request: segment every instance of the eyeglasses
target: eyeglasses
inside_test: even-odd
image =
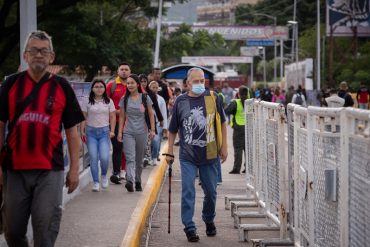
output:
[[[104,89],[104,86],[95,86],[92,88],[97,89]]]
[[[37,48],[32,48],[28,50],[25,51],[28,52],[30,55],[35,56],[39,53],[43,56],[46,56],[50,54],[52,52],[48,49],[44,48],[39,49]]]

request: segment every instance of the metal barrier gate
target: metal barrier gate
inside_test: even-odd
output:
[[[280,227],[280,235],[282,239],[287,237],[287,198],[287,170],[285,153],[285,149],[279,146],[284,142],[285,127],[284,129],[285,119],[285,110],[282,104],[258,101],[251,99],[245,101],[246,131],[246,158],[247,164],[246,175],[247,187],[255,197],[258,203],[268,217]]]
[[[247,164],[246,181],[248,190],[253,194],[266,215],[280,227],[281,239],[289,238],[294,241],[295,246],[335,247],[360,246],[370,246],[370,212],[367,208],[370,202],[370,111],[350,108],[332,108],[310,107],[306,108],[292,104],[288,105],[287,113],[288,121],[285,127],[284,107],[279,104],[250,100],[245,100],[246,130],[246,160]],[[287,130],[288,145],[284,145],[284,131]]]

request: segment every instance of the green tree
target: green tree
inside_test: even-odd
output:
[[[167,33],[161,41],[160,56],[162,62],[164,66],[168,66],[180,63],[182,56],[203,56],[220,55],[227,54],[226,44],[224,40],[220,34],[210,35],[207,31],[202,31],[192,32],[191,27],[187,25],[183,24],[176,31],[171,33]]]
[[[85,0],[43,1],[39,0],[37,10],[38,20],[38,29],[46,30],[53,37],[54,47],[57,56],[55,64],[68,65],[73,71],[77,66],[85,71],[87,82],[93,78],[102,65],[107,65],[114,70],[120,61],[126,61],[132,65],[133,72],[149,72],[152,62],[152,52],[154,44],[154,30],[147,28],[148,18],[157,15],[158,8],[150,8],[150,0]],[[0,38],[0,77],[14,72],[18,69],[19,49],[19,32],[18,1],[12,0],[0,0],[0,29],[2,34]]]
[[[0,78],[7,74],[14,73],[18,69],[19,63],[19,27],[20,23],[19,10],[19,0],[0,0],[0,71]],[[49,13],[57,13],[62,10],[68,8],[76,4],[82,0],[65,0],[63,1],[38,1],[38,11],[37,15],[39,24],[41,23],[52,15]]]

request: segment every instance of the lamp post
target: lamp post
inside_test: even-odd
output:
[[[162,14],[163,0],[159,0],[159,4],[158,9],[159,7],[158,14],[157,24],[156,35],[155,51],[154,60],[154,67],[159,67],[159,54],[160,42],[161,30]]]
[[[293,27],[292,47],[292,60],[293,58],[293,54],[295,55],[296,73],[296,80],[297,87],[299,84],[298,65],[299,60],[298,55],[299,50],[298,45],[298,22],[296,21],[288,21],[288,24],[292,25]],[[295,49],[295,53],[293,53],[294,47]],[[295,43],[295,48],[294,46]]]
[[[26,1],[27,0],[22,0],[19,2],[20,24],[20,58],[21,70],[23,70],[27,69],[27,65],[25,61],[23,59],[23,45],[25,42],[27,38],[29,32],[37,30],[37,5],[36,0],[32,0]]]
[[[263,72],[264,84],[264,88],[267,88],[266,75],[266,59],[265,52],[265,48],[264,46],[261,46],[257,48],[262,51],[263,61],[264,65],[263,66]]]
[[[276,65],[277,49],[276,40],[274,37],[274,82],[276,81],[277,77],[277,63]],[[274,28],[276,28],[277,24],[277,17],[275,16],[270,15],[262,13],[250,13],[253,15],[257,16],[261,16],[269,18],[273,20],[274,22]],[[280,75],[281,77],[283,76],[281,75]]]
[[[320,91],[321,87],[321,69],[320,58],[321,54],[320,39],[320,4],[320,0],[317,0],[317,37],[317,60],[316,58],[317,64],[316,68],[317,82],[317,90]]]

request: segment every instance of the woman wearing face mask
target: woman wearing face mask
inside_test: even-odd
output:
[[[107,96],[105,83],[101,80],[96,80],[92,83],[90,95],[88,99],[82,106],[82,110],[86,120],[81,123],[81,138],[87,145],[90,158],[90,168],[93,180],[93,186],[92,190],[96,192],[100,191],[98,162],[100,159],[102,188],[105,189],[108,187],[108,180],[106,176],[109,164],[109,160],[110,138],[114,137],[114,131],[116,123],[115,108],[112,100]]]
[[[147,93],[151,100],[152,100],[153,104],[152,106],[156,117],[155,118],[155,125],[157,126],[159,122],[159,127],[163,127],[163,120],[167,121],[167,117],[166,119],[164,119],[160,109],[158,101],[156,96],[149,87],[148,78],[145,74],[140,74],[139,77],[141,86],[145,93]],[[150,162],[152,157],[151,150],[151,139],[148,137],[145,151],[143,161],[143,166],[145,167],[149,165],[154,163]],[[158,130],[156,127],[156,135],[158,134]]]
[[[126,155],[127,168],[126,177],[127,181],[125,187],[130,192],[134,192],[134,182],[136,191],[142,191],[141,181],[142,167],[142,162],[149,132],[149,138],[152,139],[155,135],[154,115],[152,109],[152,100],[145,94],[143,94],[138,75],[132,74],[127,79],[127,88],[125,96],[121,100],[119,105],[121,109],[119,119],[119,129],[117,139],[118,141],[123,142],[123,148]]]

